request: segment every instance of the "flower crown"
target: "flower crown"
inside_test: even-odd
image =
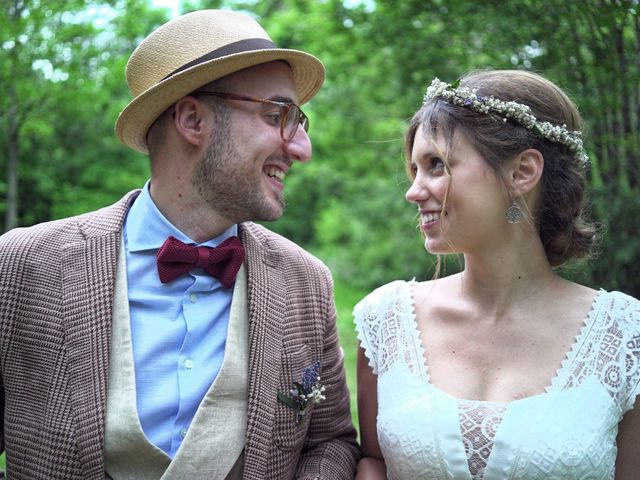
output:
[[[459,86],[459,79],[451,85],[434,78],[424,97],[423,106],[429,99],[441,99],[454,105],[468,108],[476,112],[486,114],[495,113],[503,116],[504,123],[510,118],[517,122],[541,138],[562,144],[568,147],[583,168],[589,164],[589,159],[584,149],[581,137],[581,132],[568,130],[565,125],[559,126],[544,121],[540,121],[532,114],[529,106],[513,101],[503,101],[490,96],[476,95],[477,90]]]

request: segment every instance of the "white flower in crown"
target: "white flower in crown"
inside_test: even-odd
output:
[[[513,101],[503,101],[491,96],[476,95],[477,90],[459,86],[459,80],[450,85],[435,78],[427,89],[423,100],[423,104],[432,99],[440,99],[455,105],[468,108],[478,113],[487,114],[493,113],[503,116],[503,122],[511,119],[519,123],[539,137],[562,144],[568,147],[583,168],[589,165],[589,159],[584,149],[581,137],[581,132],[568,130],[566,125],[555,125],[544,121],[540,121],[532,114],[529,106]]]

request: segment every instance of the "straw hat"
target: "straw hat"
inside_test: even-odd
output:
[[[277,48],[262,27],[250,17],[240,13],[224,10],[202,10],[183,15],[164,24],[143,40],[130,57],[126,69],[126,77],[133,99],[120,114],[115,125],[116,134],[124,144],[143,153],[147,153],[146,135],[150,127],[160,114],[181,98],[205,84],[239,70],[259,64],[276,60],[283,60],[290,64],[300,104],[305,103],[315,95],[324,81],[324,67],[316,57],[301,51]]]

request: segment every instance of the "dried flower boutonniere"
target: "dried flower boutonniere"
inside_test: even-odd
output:
[[[289,391],[290,395],[283,394],[282,392],[278,392],[278,400],[293,409],[296,413],[296,423],[299,424],[304,418],[306,408],[310,405],[319,403],[327,398],[323,394],[325,390],[325,386],[320,383],[320,378],[319,374],[320,368],[320,362],[316,361],[313,365],[304,369],[302,373],[302,378],[301,382],[294,382],[294,387]]]

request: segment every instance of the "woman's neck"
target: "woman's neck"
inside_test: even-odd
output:
[[[566,282],[553,271],[547,259],[541,242],[536,238],[531,238],[525,242],[514,242],[510,245],[503,244],[499,247],[486,252],[474,254],[465,254],[465,267],[459,276],[461,293],[488,310],[497,312],[509,310],[512,305],[535,299],[540,295],[554,288],[559,288]]]

